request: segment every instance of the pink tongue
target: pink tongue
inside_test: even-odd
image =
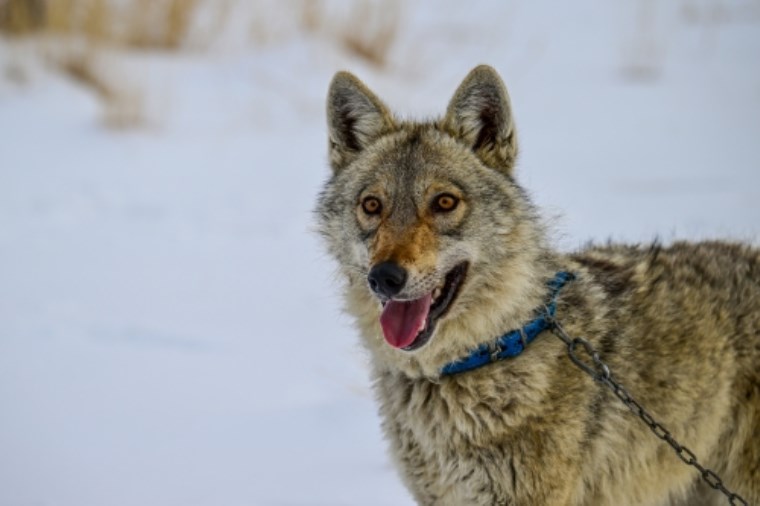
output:
[[[392,346],[399,348],[407,347],[413,343],[428,315],[432,298],[432,292],[419,299],[411,301],[388,301],[383,310],[380,321],[386,341]]]

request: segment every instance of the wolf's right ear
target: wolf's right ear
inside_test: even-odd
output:
[[[449,104],[443,123],[444,127],[451,135],[467,144],[473,151],[487,166],[510,173],[513,167],[517,153],[517,143],[509,97],[505,86],[498,74],[491,66],[481,65],[472,70],[459,86]]]
[[[385,106],[358,78],[347,72],[338,72],[330,84],[327,101],[327,114],[329,134],[329,151],[331,167],[336,172],[349,164],[364,149],[379,136],[393,129],[394,125],[393,118]]]

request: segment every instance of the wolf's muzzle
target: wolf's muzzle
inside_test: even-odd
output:
[[[391,298],[399,293],[403,288],[407,279],[407,271],[394,262],[387,261],[375,265],[370,271],[368,275],[368,283],[373,292],[387,298]]]

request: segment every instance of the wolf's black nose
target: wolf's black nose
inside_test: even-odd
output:
[[[383,262],[374,266],[370,271],[368,277],[368,281],[371,289],[376,293],[389,298],[397,294],[402,290],[407,278],[407,271],[394,262]]]

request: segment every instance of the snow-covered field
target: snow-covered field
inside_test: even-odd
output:
[[[389,463],[365,372],[365,360],[347,317],[341,314],[335,270],[314,233],[311,209],[327,170],[323,102],[328,81],[337,69],[352,69],[399,113],[424,117],[441,113],[465,73],[478,62],[496,66],[510,89],[522,146],[518,176],[552,220],[560,248],[573,249],[590,240],[626,240],[729,238],[760,242],[760,4],[756,0],[512,2],[404,2],[399,33],[385,67],[378,69],[343,50],[326,35],[293,33],[265,44],[230,41],[212,50],[103,56],[122,84],[138,92],[147,124],[123,131],[103,127],[101,101],[85,88],[44,66],[35,48],[0,39],[0,193],[0,506],[71,506],[398,505],[413,504]]]

